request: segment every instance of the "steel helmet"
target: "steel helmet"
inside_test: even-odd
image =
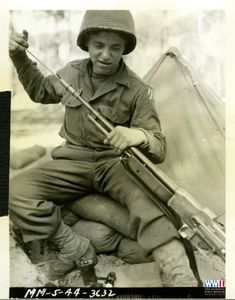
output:
[[[88,51],[86,44],[86,34],[90,32],[98,31],[102,30],[119,32],[123,34],[126,38],[127,42],[126,41],[125,49],[123,54],[127,54],[133,51],[136,45],[136,39],[134,21],[130,11],[126,10],[87,10],[83,18],[79,34],[77,40],[77,44],[83,51]]]

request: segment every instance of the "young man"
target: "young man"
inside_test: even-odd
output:
[[[26,31],[21,34],[14,34],[10,41],[10,56],[16,68],[20,80],[32,100],[44,104],[61,102],[66,107],[64,122],[59,134],[66,140],[66,145],[55,148],[52,152],[53,160],[28,171],[12,180],[10,201],[11,216],[16,225],[21,229],[25,242],[40,239],[50,238],[60,249],[59,259],[50,266],[49,278],[56,278],[68,272],[84,258],[96,259],[93,248],[87,239],[76,234],[62,222],[58,205],[70,203],[94,191],[105,194],[127,206],[130,214],[130,224],[138,226],[137,241],[147,254],[151,253],[159,265],[166,286],[197,286],[197,282],[189,266],[189,261],[176,229],[162,212],[130,178],[120,161],[119,156],[127,147],[134,146],[142,148],[157,164],[164,161],[166,150],[165,138],[161,132],[159,119],[154,106],[154,101],[149,96],[148,86],[133,72],[123,63],[122,56],[133,51],[136,45],[136,39],[133,19],[129,11],[113,10],[86,11],[77,40],[78,46],[89,53],[89,59],[72,61],[57,73],[76,90],[81,89],[83,97],[91,104],[93,108],[102,113],[116,127],[105,137],[98,131],[92,122],[88,119],[86,109],[63,88],[54,76],[44,77],[26,54],[28,35]]]

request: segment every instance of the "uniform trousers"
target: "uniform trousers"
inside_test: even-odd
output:
[[[97,150],[84,147],[78,147],[74,148],[66,145],[55,148],[52,152],[53,159],[29,170],[13,178],[10,185],[10,197],[9,202],[11,219],[21,230],[23,237],[25,243],[34,240],[50,238],[57,229],[61,221],[60,206],[66,205],[87,195],[96,192],[105,194],[124,205],[128,208],[129,213],[128,228],[137,228],[137,240],[147,255],[154,249],[168,242],[174,238],[179,238],[177,230],[162,212],[131,178],[121,162],[119,157],[113,155],[113,150]]]

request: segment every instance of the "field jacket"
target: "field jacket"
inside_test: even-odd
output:
[[[65,67],[58,71],[58,74],[76,90],[82,90],[81,95],[93,108],[99,112],[115,126],[120,125],[125,127],[142,129],[148,138],[148,146],[144,151],[149,158],[156,163],[160,163],[165,160],[166,146],[165,136],[161,133],[160,122],[155,107],[155,102],[152,96],[151,88],[142,81],[134,72],[130,70],[121,59],[120,66],[116,74],[111,76],[99,86],[99,87],[94,93],[90,78],[91,60],[88,58],[81,60],[76,60],[68,63]],[[25,53],[11,58],[15,66],[20,80],[31,99],[35,102],[45,104],[62,103],[65,107],[65,113],[64,122],[59,133],[66,141],[70,145],[86,147],[103,150],[112,148],[108,145],[104,145],[103,141],[105,137],[87,117],[87,111],[85,107],[67,91],[60,96],[51,84],[52,75],[45,77],[39,70],[36,63],[30,60]]]

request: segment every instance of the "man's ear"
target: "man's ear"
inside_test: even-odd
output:
[[[122,39],[123,39],[124,43],[124,48],[123,52],[125,52],[126,49],[129,41],[125,34],[120,34]]]
[[[89,36],[89,34],[87,33],[84,38],[84,43],[87,48],[88,48]]]

